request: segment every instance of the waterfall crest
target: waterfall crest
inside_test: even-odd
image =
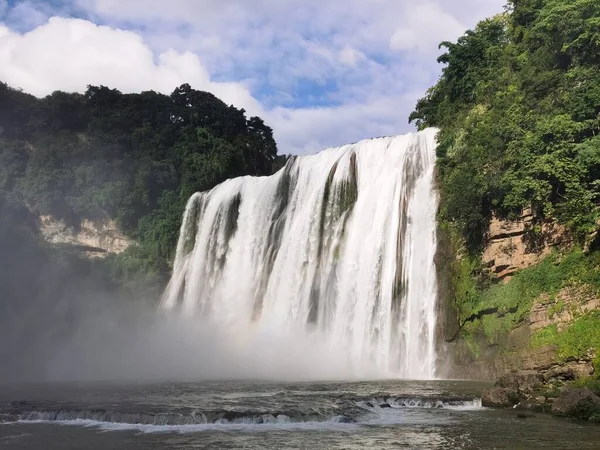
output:
[[[284,169],[269,177],[245,177],[228,180],[208,192],[195,194],[188,202],[182,225],[172,277],[163,298],[161,309],[202,315],[227,333],[243,336],[261,329],[289,331],[318,340],[347,360],[354,376],[377,373],[381,377],[426,379],[435,377],[436,276],[435,269],[437,196],[434,189],[435,130],[426,130],[418,133],[368,140],[307,156],[290,158]]]

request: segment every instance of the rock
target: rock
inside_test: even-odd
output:
[[[488,390],[483,391],[482,396],[482,406],[487,407],[511,407],[519,403],[520,398],[518,392],[513,389],[499,387],[495,387]]]
[[[529,315],[529,326],[533,332],[542,329],[551,325],[556,325],[559,331],[561,331],[570,325],[577,317],[590,311],[600,309],[600,299],[595,290],[584,284],[579,285],[563,287],[552,300],[548,294],[543,294],[534,302]]]
[[[384,403],[380,405],[380,408],[391,408],[391,405],[387,403]]]
[[[596,396],[593,392],[586,388],[567,389],[553,402],[551,412],[556,415],[572,417],[587,420],[596,415],[600,414],[600,397]]]
[[[505,375],[496,381],[495,386],[496,387],[509,389],[517,392],[520,397],[526,396],[532,394],[534,391],[542,386],[544,378],[541,374],[534,372],[518,372]]]
[[[481,261],[490,268],[492,273],[500,279],[507,279],[517,271],[536,264],[551,253],[553,247],[566,243],[569,239],[568,234],[564,228],[556,222],[550,219],[542,220],[535,218],[531,209],[527,209],[515,220],[502,219],[496,216],[492,217],[486,235],[486,247]],[[541,227],[541,240],[534,245],[527,233],[532,229],[535,222]]]
[[[68,245],[84,252],[87,256],[92,257],[104,258],[110,254],[118,254],[123,253],[134,242],[123,234],[114,220],[107,220],[96,223],[89,220],[84,220],[75,228],[68,225],[63,221],[48,215],[39,217],[40,223],[40,231],[45,240],[52,244],[59,244]]]
[[[367,407],[374,408],[374,407],[373,403],[370,402],[366,402],[365,404]]]
[[[336,418],[336,422],[338,423],[353,424],[358,422],[354,419],[346,416],[341,415]]]
[[[547,371],[544,375],[544,380],[547,382],[552,379],[556,379],[564,381],[571,380],[575,380],[576,376],[574,372],[570,367],[564,366],[558,366]]]
[[[16,415],[12,414],[0,414],[0,424],[4,423],[8,423],[17,422],[19,419],[20,418]]]

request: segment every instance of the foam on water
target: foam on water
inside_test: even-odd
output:
[[[365,400],[348,401],[348,403],[334,405],[326,412],[319,413],[312,407],[310,413],[293,412],[288,415],[281,413],[221,411],[192,411],[184,414],[171,411],[160,413],[140,413],[97,410],[88,410],[26,411],[12,415],[13,420],[4,423],[39,424],[47,424],[101,428],[106,431],[135,430],[145,433],[191,433],[207,431],[239,431],[300,430],[349,430],[362,425],[419,424],[441,424],[454,420],[452,413],[482,410],[480,398],[438,397],[395,397],[383,396]]]

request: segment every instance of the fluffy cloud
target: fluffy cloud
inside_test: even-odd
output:
[[[127,0],[63,0],[60,10],[51,11],[45,1],[27,0],[9,4],[0,0],[0,80],[39,96],[57,89],[82,92],[88,84],[105,84],[129,93],[151,89],[167,93],[183,82],[213,93],[227,102],[261,116],[273,127],[281,152],[303,153],[368,137],[405,132],[410,129],[406,120],[416,100],[434,82],[439,72],[435,59],[439,41],[454,39],[478,20],[501,9],[504,0],[425,0],[418,4],[404,0],[252,0]],[[74,15],[84,19],[67,18]]]
[[[453,36],[459,36],[465,31],[464,26],[454,17],[441,9],[439,5],[431,2],[425,2],[407,9],[405,24],[396,30],[392,36],[390,42],[390,46],[392,50],[410,51],[415,50],[419,52],[427,53],[436,47],[441,41],[446,40]]]
[[[139,35],[133,32],[115,29],[105,26],[98,26],[86,20],[53,17],[48,23],[22,35],[0,26],[0,80],[38,96],[46,95],[57,89],[82,92],[88,84],[103,84],[128,92],[138,92],[151,89],[168,93],[185,81],[200,89],[210,91],[227,102],[241,106],[255,113],[261,112],[260,106],[243,85],[229,82],[214,82],[196,55],[189,52],[180,53],[171,49],[155,56]]]

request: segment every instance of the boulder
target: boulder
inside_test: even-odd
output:
[[[576,388],[563,391],[559,397],[552,403],[552,413],[556,415],[572,417],[587,420],[600,413],[600,397],[596,396],[593,392],[586,388]]]
[[[335,418],[336,423],[353,424],[358,422],[354,419],[346,416],[340,415]]]
[[[522,397],[530,395],[534,393],[536,389],[542,387],[544,378],[540,373],[534,372],[515,372],[503,376],[495,382],[495,387],[509,389],[515,391]]]
[[[19,419],[20,418],[16,415],[12,414],[0,414],[0,424],[4,423],[8,423],[17,422]]]
[[[487,407],[511,407],[519,403],[520,397],[517,391],[513,389],[498,387],[494,387],[490,389],[483,391],[482,396],[482,406]]]
[[[545,381],[547,382],[553,379],[564,381],[571,380],[575,380],[576,376],[574,372],[570,367],[561,365],[551,369],[547,371],[544,375]]]

